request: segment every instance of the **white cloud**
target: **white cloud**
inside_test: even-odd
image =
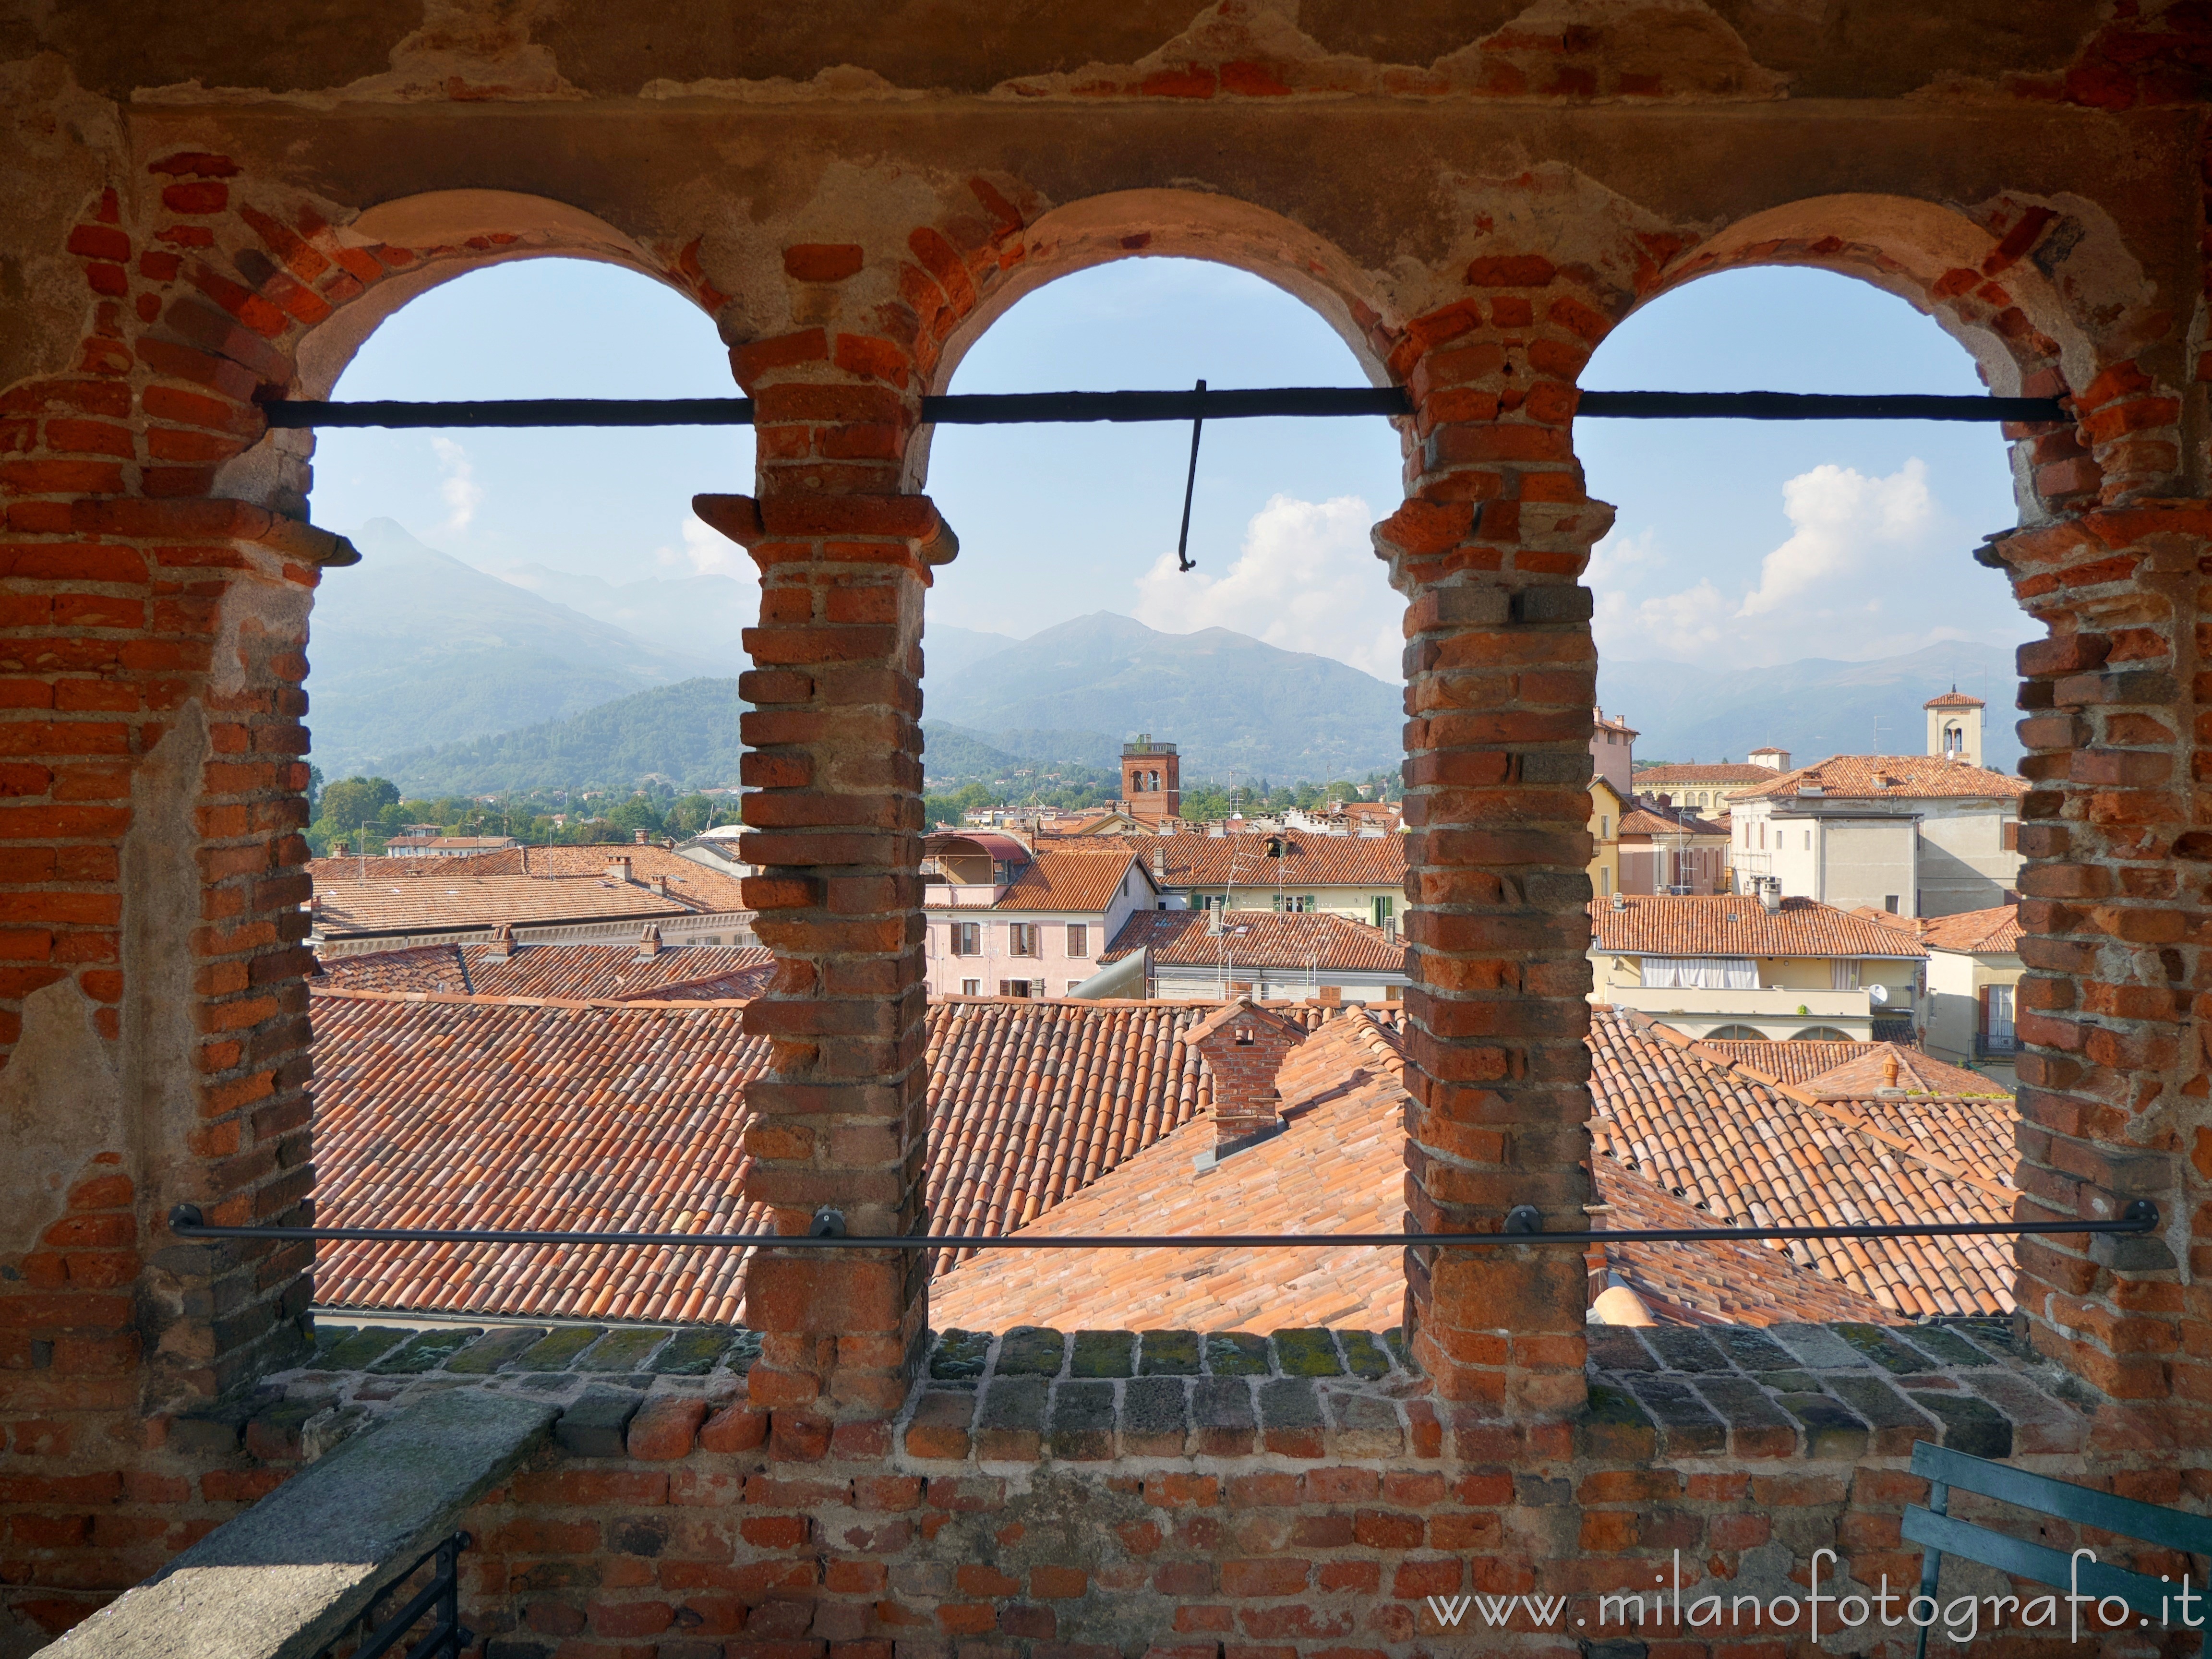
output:
[[[1973,637],[1952,622],[1935,622],[1915,596],[1927,594],[1929,560],[1945,550],[1951,530],[1928,484],[1927,467],[1916,457],[1887,476],[1870,476],[1831,463],[1787,479],[1781,492],[1791,535],[1762,559],[1757,579],[1733,599],[1711,574],[1674,592],[1643,592],[1670,568],[1650,529],[1636,538],[1615,533],[1594,548],[1589,579],[1596,592],[1595,632],[1601,653],[1626,659],[1711,660],[1717,654],[1733,666],[1757,666],[1811,656],[1863,659],[1904,653],[1939,641]]]
[[[452,535],[466,530],[485,495],[483,487],[475,481],[473,461],[466,449],[456,441],[435,435],[430,441],[442,475],[439,494],[447,507],[449,515],[438,533]]]
[[[1364,500],[1348,495],[1314,503],[1279,494],[1249,521],[1239,556],[1224,572],[1179,572],[1174,553],[1166,553],[1138,580],[1137,619],[1162,632],[1190,633],[1217,625],[1259,638],[1279,647],[1330,657],[1395,684],[1401,674],[1403,600],[1389,585],[1382,564],[1373,556],[1369,534],[1375,516]]]
[[[750,584],[757,581],[757,570],[744,548],[710,527],[695,514],[687,514],[680,528],[681,550],[665,547],[658,550],[657,561],[664,565],[687,564],[693,574],[726,575]]]
[[[1760,582],[1744,599],[1737,615],[1747,618],[1769,615],[1808,602],[1844,582],[1862,585],[1881,559],[1880,551],[1919,542],[1937,517],[1923,463],[1915,457],[1887,477],[1869,477],[1849,468],[1826,464],[1787,480],[1783,489],[1785,513],[1795,527],[1794,533],[1763,561]]]

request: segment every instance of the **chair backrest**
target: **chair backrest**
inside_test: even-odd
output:
[[[1905,1540],[1946,1554],[1956,1554],[2017,1577],[2100,1598],[2118,1598],[2142,1617],[2172,1628],[2191,1628],[2178,1611],[2180,1583],[2088,1559],[1957,1520],[1942,1512],[1950,1487],[1974,1492],[2033,1511],[2193,1555],[2212,1556],[2212,1518],[2118,1497],[1922,1442],[1914,1446],[1911,1469],[1935,1483],[1931,1508],[1911,1506],[1901,1528]],[[2197,1607],[2212,1612],[2203,1598],[2208,1586],[2200,1579],[2191,1585]],[[2212,1653],[2212,1619],[2194,1627],[2206,1630],[2206,1650]]]

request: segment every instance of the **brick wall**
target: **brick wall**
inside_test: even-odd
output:
[[[325,1327],[315,1360],[235,1404],[168,1419],[134,1476],[0,1488],[17,1615],[52,1630],[82,1614],[100,1583],[119,1583],[387,1413],[453,1386],[518,1390],[563,1406],[551,1439],[520,1474],[466,1515],[465,1613],[485,1659],[1103,1659],[1401,1655],[1487,1633],[1480,1609],[1447,1637],[1429,1597],[1536,1597],[1501,1617],[1537,1651],[1625,1653],[1749,1656],[1780,1651],[1771,1628],[1674,1629],[1672,1595],[1805,1598],[1818,1549],[1829,1595],[1917,1583],[1919,1554],[1899,1538],[1901,1510],[1927,1494],[1906,1465],[1921,1438],[2165,1504],[2205,1495],[2160,1448],[2131,1443],[2057,1367],[2016,1346],[1999,1324],[1887,1333],[1866,1326],[1592,1330],[1592,1410],[1576,1422],[1513,1424],[1425,1396],[1396,1333],[1301,1331],[1253,1335],[1019,1330],[996,1339],[948,1334],[896,1414],[826,1437],[807,1406],[763,1410],[742,1389],[759,1340],[702,1329]],[[1633,1627],[1598,1598],[1657,1589],[1667,1590]],[[56,1468],[66,1448],[50,1441],[16,1447],[23,1468]],[[2143,1550],[2140,1569],[2179,1571],[2180,1562]],[[1992,1588],[1951,1572],[1947,1596]],[[1868,1650],[1901,1656],[1912,1632]]]

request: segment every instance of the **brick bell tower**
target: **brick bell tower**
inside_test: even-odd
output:
[[[1134,742],[1123,744],[1121,751],[1122,800],[1130,816],[1149,825],[1156,825],[1164,817],[1180,817],[1179,761],[1176,744],[1153,742],[1147,734],[1140,734]]]

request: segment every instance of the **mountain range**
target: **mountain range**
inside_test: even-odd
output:
[[[328,777],[380,771],[415,794],[628,784],[653,775],[690,787],[735,781],[740,630],[751,623],[757,591],[729,576],[703,574],[617,583],[529,566],[502,580],[425,545],[387,519],[356,534],[364,562],[331,574],[318,598],[311,645],[313,758]],[[927,774],[934,781],[988,781],[1037,763],[1111,771],[1122,741],[1141,733],[1179,744],[1187,780],[1286,782],[1363,776],[1401,760],[1401,689],[1328,658],[1284,650],[1224,628],[1174,635],[1102,611],[1026,638],[932,623],[925,632]],[[1996,647],[1958,642],[1869,663],[1810,659],[1772,667],[1606,659],[1599,671],[1599,702],[1639,730],[1639,759],[1737,759],[1762,743],[1783,746],[1801,763],[1844,751],[1922,752],[1926,698],[1954,686],[1985,699],[1985,760],[2005,770],[2016,764],[2011,653]]]

